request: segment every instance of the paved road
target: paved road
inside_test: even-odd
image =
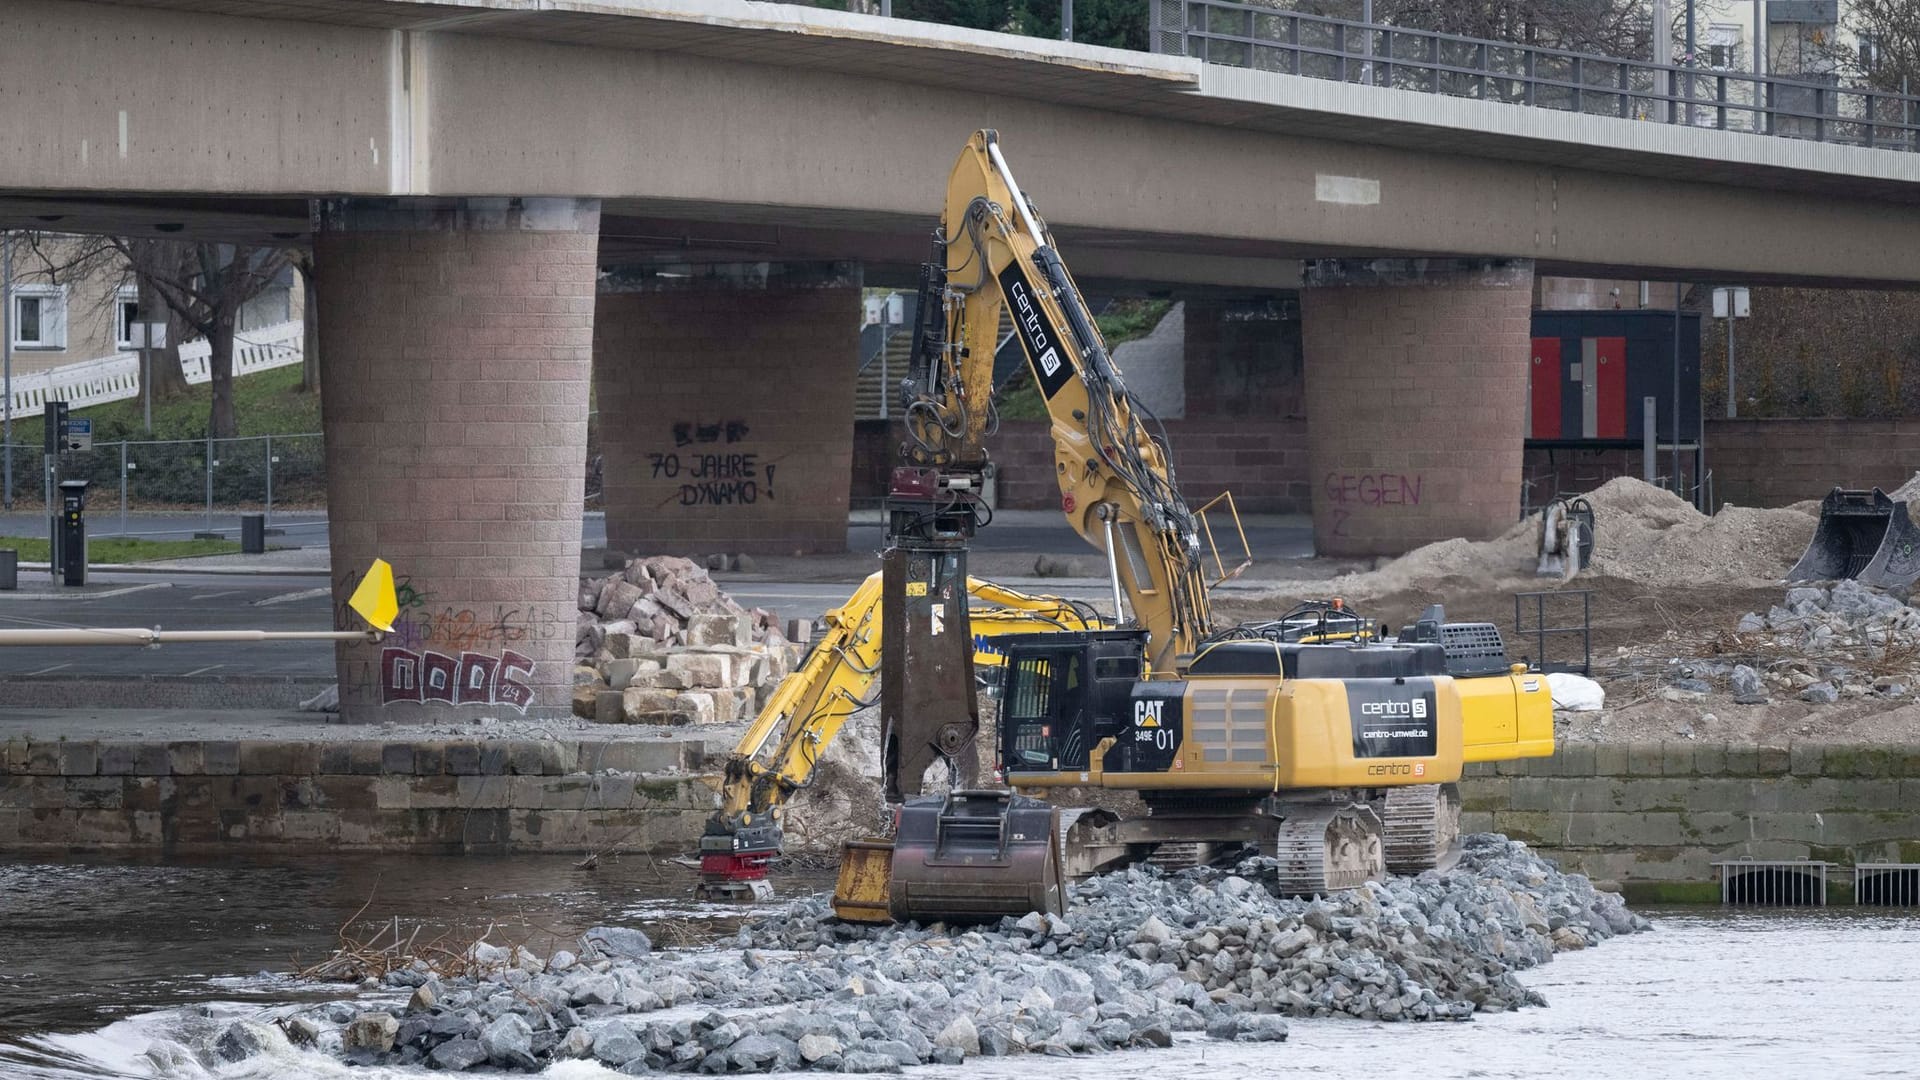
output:
[[[1012,551],[1078,556],[1094,553],[1053,511],[1005,511],[976,537],[974,549],[986,552]],[[185,539],[209,528],[206,514],[129,514],[124,523],[112,507],[94,506],[88,514],[89,537],[130,536],[152,539]],[[1264,560],[1311,556],[1311,527],[1304,516],[1263,515],[1247,519],[1247,538],[1257,558]],[[320,548],[328,542],[325,513],[275,513],[270,527],[285,530],[285,536],[272,539],[273,544]],[[48,524],[35,507],[0,514],[0,536],[46,536]],[[849,551],[875,551],[883,545],[884,527],[869,513],[848,526]],[[583,544],[588,547],[606,546],[605,515],[591,512],[582,519]],[[214,529],[237,541],[240,520],[235,512],[218,512],[211,517]],[[1233,544],[1223,532],[1215,535],[1224,549]]]
[[[332,606],[325,575],[259,577],[180,574],[158,582],[151,575],[94,575],[85,593],[38,600],[39,593],[0,594],[0,628],[65,627],[159,627],[169,629],[253,628],[271,630],[327,629],[330,625]],[[333,672],[333,647],[328,643],[274,642],[242,645],[171,645],[155,648],[0,647],[0,675],[74,675],[109,674],[326,676]],[[740,604],[770,608],[785,618],[814,618],[847,599],[851,585],[768,581],[720,575],[721,584]],[[1100,601],[1107,591],[1097,584],[1045,582],[1032,588],[1081,600]]]

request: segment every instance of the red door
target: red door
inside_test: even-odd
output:
[[[1595,338],[1596,370],[1592,377],[1596,379],[1596,426],[1595,437],[1605,439],[1626,439],[1626,343],[1623,337]]]
[[[1559,438],[1562,433],[1561,406],[1562,385],[1565,376],[1561,358],[1561,341],[1557,338],[1534,337],[1532,341],[1531,362],[1529,371],[1531,406],[1530,438],[1539,439]]]

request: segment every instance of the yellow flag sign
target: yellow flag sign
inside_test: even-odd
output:
[[[349,607],[373,627],[384,632],[392,632],[392,621],[399,611],[392,568],[385,560],[376,558],[349,600]]]

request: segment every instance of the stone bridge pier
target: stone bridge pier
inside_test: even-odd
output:
[[[323,200],[316,208],[315,258],[336,624],[346,629],[358,622],[344,604],[359,576],[376,556],[390,561],[401,584],[402,608],[393,633],[382,644],[341,644],[337,655],[343,721],[450,719],[486,715],[560,716],[568,707],[574,645],[599,216],[598,200],[562,198],[372,199]]]
[[[1315,550],[1326,556],[1395,555],[1446,538],[1490,539],[1513,525],[1519,513],[1527,405],[1533,264],[1527,260],[1378,259],[1317,261],[1308,265],[1300,297]]]
[[[854,394],[861,311],[861,273],[857,264],[792,262],[616,269],[602,275],[593,340],[595,397],[609,548],[632,555],[740,553],[791,555],[845,551],[852,463]]]

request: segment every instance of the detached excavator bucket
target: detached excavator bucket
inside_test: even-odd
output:
[[[1060,854],[1061,818],[1059,810],[1044,801],[995,790],[971,790],[910,800],[901,809],[892,855],[889,910],[896,921],[983,922],[1035,912],[1063,914],[1068,894]]]
[[[889,902],[893,845],[883,840],[853,840],[843,844],[838,877],[832,900],[832,907],[837,917],[848,922],[882,923],[890,921]]]
[[[1852,490],[1835,487],[1822,501],[1818,526],[1806,552],[1786,576],[1788,581],[1854,579],[1876,587],[1903,588],[1920,579],[1920,528],[1910,519],[1907,501],[1894,501],[1879,489]]]

